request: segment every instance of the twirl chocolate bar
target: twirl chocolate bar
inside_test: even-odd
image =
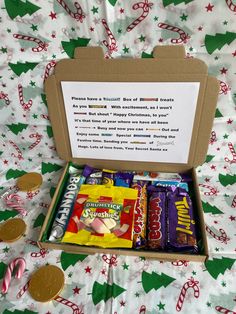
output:
[[[178,188],[173,192],[168,194],[167,198],[168,202],[168,249],[175,251],[180,251],[197,252],[196,234],[195,227],[195,221],[194,219],[192,202],[186,190]]]

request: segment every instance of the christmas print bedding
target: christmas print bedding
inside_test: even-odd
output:
[[[236,0],[143,0],[139,1],[109,0],[55,0],[51,1],[33,0],[2,0],[0,15],[0,181],[0,282],[1,287],[0,302],[0,313],[16,313],[146,313],[236,313],[236,153],[235,120],[236,90],[235,86],[236,44],[235,20]],[[164,262],[141,257],[120,256],[109,254],[72,254],[61,251],[39,249],[36,242],[65,163],[56,153],[44,89],[44,82],[60,59],[73,57],[74,49],[81,46],[102,46],[106,58],[152,58],[153,47],[157,45],[175,45],[184,44],[188,58],[197,57],[207,64],[210,75],[216,76],[220,82],[220,90],[214,122],[205,163],[197,168],[197,172],[210,252],[209,259],[204,263],[196,263],[183,260]],[[59,292],[47,302],[35,301],[30,293],[35,272],[48,264],[64,272]],[[24,230],[14,235],[6,229],[6,222],[14,219],[14,231],[24,224]],[[132,244],[139,247],[144,245],[143,230],[138,230]],[[18,179],[27,174],[31,188],[22,189],[17,184]],[[43,183],[32,182],[33,174],[41,174]],[[95,175],[89,177],[90,181],[103,180]],[[34,280],[34,290],[40,286],[40,280]],[[176,247],[176,243],[169,238],[168,246]],[[69,201],[74,191],[67,190]],[[122,175],[118,179],[126,184]],[[191,250],[195,248],[193,240]]]

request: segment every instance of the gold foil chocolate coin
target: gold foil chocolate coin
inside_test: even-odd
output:
[[[47,265],[38,269],[32,276],[29,283],[29,287],[28,290],[33,299],[40,302],[47,302],[54,299],[60,293],[64,286],[64,280],[65,282],[64,274],[62,270],[56,266],[52,265]]]
[[[42,178],[41,174],[35,172],[31,172],[29,173],[22,175],[24,176],[19,177],[16,184],[20,191],[27,191],[25,192],[37,190],[41,185],[43,181]]]
[[[24,221],[22,219],[18,218],[15,218],[8,220],[0,226],[0,240],[2,240],[4,242],[13,242],[21,238],[25,232],[26,230],[26,225]]]

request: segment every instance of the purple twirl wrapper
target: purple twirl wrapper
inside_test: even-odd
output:
[[[149,191],[150,195],[148,208],[147,239],[147,248],[153,250],[162,250],[165,248],[166,238],[166,191],[159,189],[155,187],[153,188],[150,187]]]
[[[170,251],[174,251],[197,252],[197,248],[196,233],[192,202],[186,190],[178,188],[173,192],[168,194],[167,198],[168,204],[168,241],[167,246]]]

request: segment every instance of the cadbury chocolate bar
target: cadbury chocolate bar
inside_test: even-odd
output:
[[[147,248],[154,250],[162,250],[165,248],[166,238],[166,193],[165,188],[159,187],[149,186],[148,190],[150,194],[149,200],[148,211],[147,235]]]
[[[197,252],[197,248],[196,233],[192,202],[188,194],[185,190],[181,188],[177,188],[174,192],[168,194],[168,234],[167,245],[169,250],[176,251],[180,251]]]
[[[148,182],[146,181],[138,181],[133,183],[131,187],[136,190],[138,191],[138,195],[134,213],[134,217],[133,236],[133,248],[137,249],[146,247],[146,232],[147,210],[147,186]]]
[[[115,186],[130,187],[132,182],[133,178],[134,175],[130,172],[116,172],[114,176]]]

